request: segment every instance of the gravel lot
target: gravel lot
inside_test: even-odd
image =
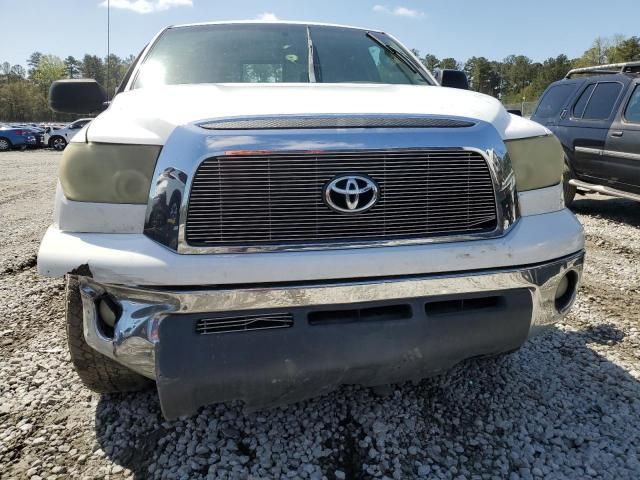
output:
[[[99,396],[82,387],[71,368],[64,332],[62,280],[38,278],[35,267],[38,244],[51,218],[58,154],[50,151],[0,153],[0,198],[4,233],[0,242],[0,430],[0,478],[309,478],[316,479],[373,478],[639,478],[640,466],[640,204],[598,196],[580,197],[574,206],[587,232],[588,256],[585,281],[577,303],[569,317],[545,336],[535,339],[514,354],[498,359],[467,361],[444,376],[377,392],[352,386],[327,396],[285,408],[245,415],[238,405],[210,406],[196,416],[172,422],[162,420],[155,392],[121,396]]]

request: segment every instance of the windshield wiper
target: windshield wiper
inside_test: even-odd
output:
[[[372,40],[390,54],[401,61],[403,63],[414,73],[424,78],[424,77],[413,63],[411,59],[403,52],[397,49],[391,45],[385,42],[370,32],[366,32],[366,36]]]

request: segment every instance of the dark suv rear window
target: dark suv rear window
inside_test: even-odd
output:
[[[582,118],[586,107],[587,103],[591,97],[593,91],[595,87],[595,84],[590,84],[582,93],[574,106],[573,111],[573,118]]]
[[[627,106],[624,114],[625,118],[628,122],[640,123],[640,84],[635,89]]]
[[[533,116],[542,119],[548,119],[557,116],[568,98],[572,94],[575,89],[575,84],[559,84],[549,88],[542,98]]]
[[[622,84],[615,82],[598,83],[598,84],[591,97],[582,117],[583,119],[598,120],[608,119],[611,114],[616,101],[622,89]]]

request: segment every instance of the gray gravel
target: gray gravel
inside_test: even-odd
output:
[[[585,282],[572,314],[546,336],[534,339],[518,352],[501,358],[466,362],[443,376],[378,392],[349,386],[324,397],[279,409],[245,415],[238,404],[211,406],[193,417],[167,423],[161,417],[155,392],[121,396],[100,396],[83,388],[70,367],[64,334],[62,281],[38,278],[34,266],[38,243],[51,217],[58,153],[44,151],[0,153],[0,198],[4,233],[0,245],[0,422],[0,478],[301,478],[318,479],[379,478],[590,478],[619,479],[640,477],[640,205],[599,196],[579,197],[574,206],[587,231],[588,253]]]

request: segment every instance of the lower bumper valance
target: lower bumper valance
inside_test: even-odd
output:
[[[80,277],[83,298],[85,339],[93,348],[157,382],[163,412],[168,419],[192,413],[205,404],[239,399],[252,408],[274,406],[326,393],[343,384],[375,385],[422,378],[442,371],[467,358],[501,353],[519,348],[529,335],[561,318],[571,305],[580,281],[584,252],[579,253],[542,264],[513,268],[451,274],[296,285],[278,284],[229,288],[149,289],[98,284],[87,277]],[[106,295],[119,306],[118,321],[108,335],[102,327],[98,305]]]

